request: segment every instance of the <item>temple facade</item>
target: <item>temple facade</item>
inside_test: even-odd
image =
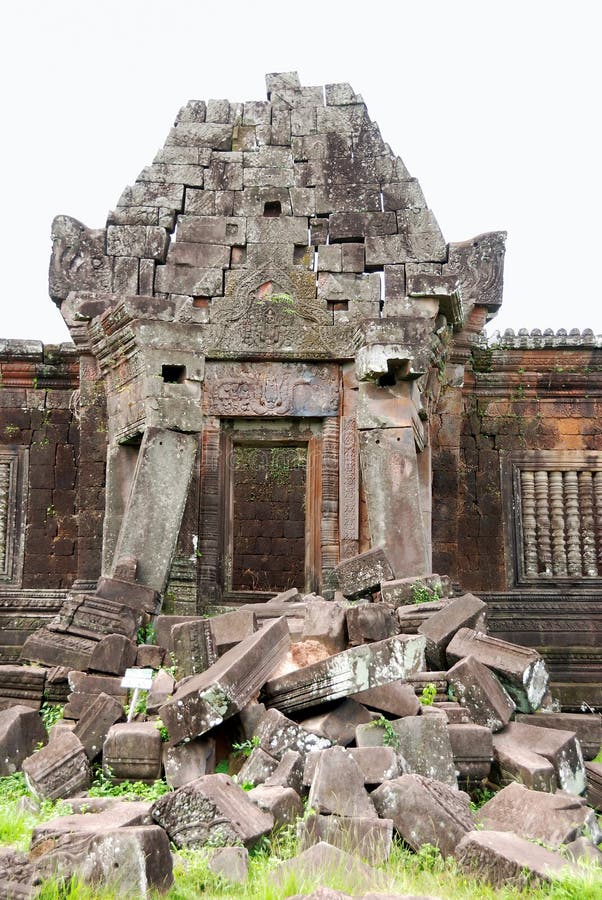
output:
[[[488,601],[491,630],[499,636],[535,647],[546,657],[556,689],[567,708],[602,704],[602,419],[602,345],[592,332],[507,331],[496,345],[486,345],[481,334],[502,303],[504,232],[447,244],[417,182],[383,139],[360,97],[347,83],[304,88],[295,73],[267,75],[267,101],[190,101],[180,110],[163,146],[96,231],[63,214],[53,221],[49,290],[71,332],[73,343],[46,347],[35,341],[0,341],[0,653],[4,663],[17,658],[25,637],[55,614],[68,596],[95,591],[100,580],[126,578],[162,597],[163,608],[182,615],[264,599],[292,587],[331,598],[336,590],[335,566],[373,547],[383,548],[396,578],[442,574]]]

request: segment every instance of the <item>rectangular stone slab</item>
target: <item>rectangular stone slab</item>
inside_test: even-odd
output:
[[[272,672],[285,655],[290,645],[290,637],[285,618],[279,618],[242,641],[226,653],[212,666],[204,672],[191,677],[159,710],[161,719],[169,731],[169,744],[175,744],[182,740],[198,737],[241,710],[261,687]]]
[[[383,641],[351,648],[336,655],[270,681],[264,686],[263,699],[267,706],[275,706],[286,714],[335,700],[395,681],[404,680],[407,676],[424,669],[424,638],[420,636],[396,635]]]
[[[355,599],[378,589],[381,583],[394,577],[393,571],[382,547],[375,547],[352,558],[341,561],[335,568],[334,573],[343,594],[350,599]]]
[[[97,644],[96,640],[85,638],[64,633],[51,632],[43,626],[27,638],[21,652],[21,660],[38,662],[48,666],[64,666],[81,671],[88,668],[94,650]]]
[[[446,651],[448,660],[451,665],[466,657],[471,655],[494,671],[522,713],[534,711],[539,707],[547,689],[549,677],[544,660],[536,651],[486,635],[469,628],[461,628],[449,644]]]
[[[426,657],[429,665],[436,669],[442,669],[447,668],[446,649],[455,634],[460,628],[469,627],[478,630],[484,630],[486,618],[487,605],[477,597],[472,594],[467,594],[452,600],[439,611],[430,616],[418,629],[418,633],[423,634],[426,639]]]
[[[36,710],[40,709],[43,698],[46,673],[45,669],[12,665],[0,666],[0,709],[4,709],[14,705],[28,706]]]
[[[542,727],[571,731],[575,733],[581,745],[584,759],[589,761],[596,757],[601,748],[602,742],[602,716],[597,713],[576,713],[564,712],[556,713],[540,712],[536,714],[520,714],[516,716],[516,722]]]

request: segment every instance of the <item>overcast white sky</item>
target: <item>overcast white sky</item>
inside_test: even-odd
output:
[[[418,179],[448,241],[463,240],[486,230],[508,230],[504,307],[497,320],[498,327],[590,327],[602,333],[602,300],[598,270],[602,197],[600,117],[602,5],[596,0],[520,0],[383,0],[306,2],[169,0],[19,0],[3,6],[0,45],[3,132],[2,295],[0,337],[36,338],[50,342],[68,339],[68,334],[46,290],[52,216],[66,212],[92,227],[103,227],[108,210],[160,147],[180,106],[188,99],[264,99],[264,73],[297,69],[305,85],[349,81],[363,96],[384,137]]]

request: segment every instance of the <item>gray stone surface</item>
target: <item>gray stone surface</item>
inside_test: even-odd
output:
[[[214,874],[219,876],[229,883],[240,884],[246,882],[248,875],[249,857],[248,850],[244,847],[220,847],[209,850],[208,866],[209,870]]]
[[[267,753],[260,747],[254,747],[249,755],[245,760],[237,775],[238,784],[250,784],[254,786],[265,783],[268,778],[277,769],[279,760]]]
[[[355,738],[355,732],[357,724],[368,723],[373,720],[373,715],[360,703],[348,698],[329,711],[301,721],[301,725],[310,732],[326,738],[334,744],[345,746],[349,745]]]
[[[355,856],[323,842],[318,843],[279,865],[270,873],[269,880],[276,888],[282,888],[294,872],[297,884],[313,884],[317,878],[327,875],[329,878],[336,877],[338,882],[342,882],[355,890],[367,890],[378,886],[382,876],[377,870],[365,864]]]
[[[402,679],[424,668],[424,637],[398,635],[383,641],[352,648],[297,671],[268,681],[264,689],[265,705],[274,706],[286,713],[300,710],[346,697],[353,694]]]
[[[215,774],[201,777],[173,792],[164,795],[153,804],[151,813],[154,820],[166,830],[171,841],[179,848],[219,843],[224,845],[241,844],[248,848],[252,847],[261,836],[271,831],[274,821],[271,815],[262,811],[248,798],[247,794],[226,775]]]
[[[276,827],[290,825],[303,815],[303,804],[299,795],[290,787],[261,784],[248,791],[248,796],[259,808],[272,815]]]
[[[489,728],[494,732],[500,731],[509,722],[516,707],[514,702],[488,667],[471,655],[459,660],[447,673],[447,679],[459,703],[467,709],[475,723]]]
[[[453,855],[462,838],[475,827],[471,816],[468,796],[439,781],[414,774],[407,774],[382,784],[371,795],[379,816],[392,820],[397,833],[417,852],[425,843],[438,847],[444,857]]]
[[[172,698],[166,701],[160,709],[160,717],[168,730],[170,743],[175,744],[182,740],[198,737],[241,710],[256,693],[286,653],[290,644],[290,638],[285,618],[280,618],[250,636],[230,650],[205,672],[194,676],[178,689]]]
[[[451,745],[454,763],[461,786],[477,787],[490,773],[493,760],[493,749],[492,732],[488,727],[475,724],[465,723],[449,724],[447,729]]]
[[[451,665],[468,656],[473,656],[480,662],[492,669],[517,705],[519,711],[530,712],[535,710],[540,706],[548,686],[549,676],[543,659],[537,652],[481,633],[468,628],[461,628],[447,647],[447,658]]]
[[[362,772],[365,785],[375,785],[398,777],[401,773],[399,756],[391,746],[380,746],[376,744],[368,746],[347,748],[347,753],[357,764]],[[317,765],[321,754],[319,750],[308,754],[305,763],[303,774],[303,784],[308,787],[312,784]]]
[[[118,634],[109,634],[101,639],[95,646],[90,659],[88,668],[93,672],[99,672],[104,674],[115,675],[123,674],[126,668],[133,666],[136,660],[137,648],[135,642],[124,635]]]
[[[344,595],[352,599],[365,595],[377,590],[382,582],[393,578],[393,571],[383,549],[379,547],[375,547],[370,550],[351,559],[344,560],[335,568],[335,574],[340,588]]]
[[[89,787],[90,781],[90,768],[84,748],[79,739],[73,733],[65,732],[23,761],[22,768],[28,786],[34,795],[40,798],[53,800],[70,796]]]
[[[278,760],[282,760],[288,751],[292,750],[304,755],[311,752],[328,748],[331,744],[330,740],[315,734],[293,721],[284,716],[279,710],[273,708],[266,711],[257,724],[255,734],[259,740],[259,746],[270,755]]]
[[[520,714],[516,716],[516,722],[541,727],[551,728],[574,732],[581,746],[584,760],[592,760],[599,753],[602,743],[602,716],[598,713],[549,712],[543,711],[536,714]]]
[[[364,775],[353,756],[341,747],[333,747],[320,753],[313,776],[308,799],[308,805],[319,813],[351,817],[375,817],[376,813],[372,802],[364,786]]]
[[[383,640],[396,634],[402,632],[395,617],[393,609],[384,603],[361,603],[346,610],[348,638],[351,645],[358,645],[363,643]]]
[[[162,767],[162,743],[160,733],[154,722],[133,722],[114,724],[108,731],[103,747],[103,771],[105,776],[116,782],[128,780],[135,781],[152,782],[161,777]]]
[[[320,642],[330,654],[335,654],[345,649],[347,644],[346,609],[336,603],[318,600],[314,600],[306,605],[306,609],[303,631],[303,640],[314,640]]]
[[[74,734],[80,740],[89,760],[92,761],[101,753],[105,739],[110,727],[126,718],[123,705],[115,698],[101,692],[81,715],[74,730]]]
[[[594,846],[602,840],[602,835],[594,812],[586,804],[585,800],[559,791],[554,794],[531,790],[517,782],[512,782],[482,806],[475,817],[484,829],[492,831],[508,831],[528,840],[541,842],[551,849],[557,849],[585,834]]]
[[[389,725],[396,736],[393,746],[404,762],[407,772],[419,774],[445,783],[453,787],[457,787],[455,768],[447,721],[439,717],[429,717],[421,715],[394,720]],[[380,737],[381,741],[389,740],[387,734],[381,727],[359,726],[357,741],[365,742]]]
[[[490,831],[471,831],[463,839],[457,848],[455,856],[460,869],[474,879],[485,881],[496,887],[509,886],[525,888],[539,882],[549,883],[564,870],[565,874],[577,874],[578,870],[571,866],[564,857],[508,832]]]
[[[571,794],[582,794],[586,787],[586,780],[584,764],[580,746],[573,732],[556,729],[549,729],[512,722],[503,731],[496,734],[493,739],[494,753],[501,768],[503,768],[502,760],[507,765],[509,759],[527,751],[545,759],[553,767],[558,787]],[[536,786],[525,781],[530,788]]]
[[[356,855],[368,864],[377,865],[384,863],[389,857],[392,843],[393,823],[391,819],[348,817],[315,814],[308,817],[299,823],[297,830],[299,841],[299,849],[302,851],[321,841]]]
[[[471,594],[466,594],[452,600],[439,611],[428,617],[426,621],[418,628],[418,633],[424,635],[426,639],[425,653],[429,666],[435,669],[447,669],[446,648],[458,630],[465,627],[473,628],[479,631],[485,631],[485,626],[487,605],[477,597]]]
[[[215,742],[213,738],[208,737],[194,740],[172,747],[163,747],[162,757],[165,779],[169,786],[175,789],[189,783],[206,774],[213,774],[215,767]]]
[[[16,705],[0,711],[0,776],[7,776],[19,771],[24,760],[30,756],[39,744],[45,744],[47,740],[47,734],[38,712],[27,706]]]
[[[397,717],[411,716],[418,715],[421,710],[421,704],[412,686],[398,681],[357,693],[352,695],[352,699],[372,709]]]

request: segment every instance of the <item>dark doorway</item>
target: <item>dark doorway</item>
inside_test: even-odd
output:
[[[264,443],[260,445],[238,444],[233,445],[232,475],[232,591],[276,592],[286,590],[291,587],[304,588],[306,564],[306,526],[307,444],[271,446]]]

